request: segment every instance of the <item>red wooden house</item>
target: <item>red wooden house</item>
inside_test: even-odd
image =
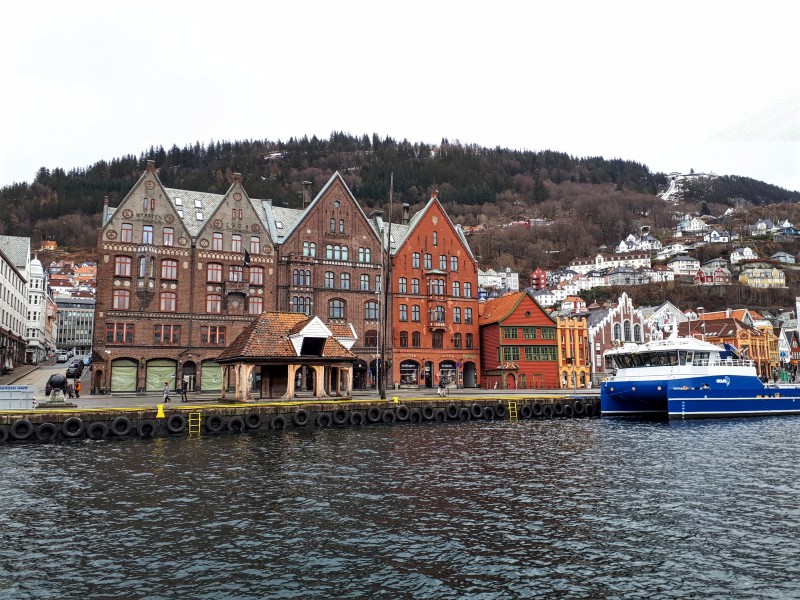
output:
[[[550,389],[559,387],[559,343],[557,333],[557,322],[546,313],[526,290],[487,301],[481,305],[480,314],[481,386],[490,389]]]

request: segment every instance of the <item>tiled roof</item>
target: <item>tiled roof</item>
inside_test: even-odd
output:
[[[509,293],[499,298],[488,300],[480,305],[479,312],[479,325],[485,325],[498,322],[508,316],[526,294],[526,292]]]
[[[289,358],[298,356],[289,336],[298,333],[314,319],[302,313],[264,312],[249,325],[242,332],[218,357],[217,361],[230,361],[235,359],[274,358]],[[333,337],[329,337],[324,344],[323,356],[327,358],[354,358],[356,357]]]
[[[15,267],[26,272],[30,253],[30,238],[25,237],[0,235],[0,247],[4,253]]]

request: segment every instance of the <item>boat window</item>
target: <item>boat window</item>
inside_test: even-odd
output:
[[[668,354],[669,360],[669,365],[674,366],[678,365],[678,360],[677,351],[670,351]]]
[[[693,362],[693,351],[688,351],[686,355],[686,363],[687,365],[691,365]]]
[[[633,354],[632,357],[635,366],[638,367],[642,367],[643,365],[643,356],[640,354]]]
[[[679,351],[679,361],[680,365],[686,365],[687,353],[686,351]]]
[[[630,368],[634,366],[633,361],[630,355],[626,354],[620,356],[624,368]]]
[[[704,365],[708,365],[709,361],[709,352],[697,352],[696,357],[695,364]]]

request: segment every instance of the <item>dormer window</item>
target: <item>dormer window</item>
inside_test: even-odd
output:
[[[283,229],[283,223],[280,221],[275,221],[275,225],[277,229]]]
[[[176,197],[174,201],[176,206],[182,206],[182,198],[180,197]]]
[[[196,214],[196,219],[199,220],[203,220],[204,218],[203,212],[201,211],[197,211]]]
[[[202,208],[202,204],[200,200],[195,200],[194,203],[195,208]]]

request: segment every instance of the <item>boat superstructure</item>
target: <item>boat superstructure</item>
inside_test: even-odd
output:
[[[613,373],[601,383],[601,411],[604,416],[661,416],[673,419],[724,416],[758,416],[772,414],[800,414],[800,386],[769,386],[760,381],[754,362],[742,356],[736,348],[727,344],[723,347],[692,337],[673,337],[640,344],[629,343],[619,344],[605,353],[606,361],[613,367]]]

